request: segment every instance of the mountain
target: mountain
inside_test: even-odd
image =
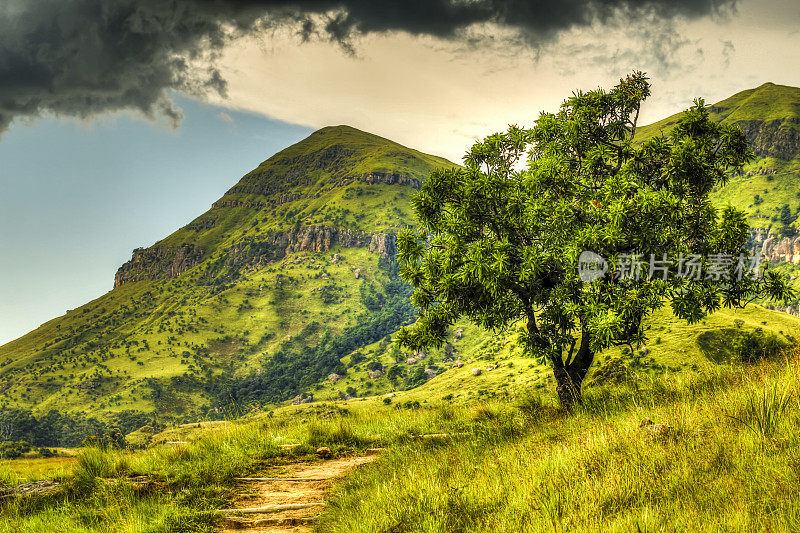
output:
[[[433,168],[454,163],[403,146],[389,140],[345,126],[325,128],[269,158],[245,176],[201,216],[152,246],[133,250],[132,258],[117,271],[112,292],[45,324],[21,338],[0,347],[0,406],[100,413],[154,409],[179,416],[199,416],[222,394],[237,394],[224,379],[245,375],[254,368],[271,381],[240,394],[244,399],[275,400],[300,392],[336,370],[345,373],[340,359],[357,348],[382,339],[414,316],[405,285],[397,279],[394,257],[396,231],[413,221],[408,200]]]
[[[712,199],[719,208],[729,204],[746,211],[751,228],[751,248],[761,253],[764,260],[777,264],[782,272],[800,280],[800,234],[797,221],[800,214],[800,88],[766,83],[756,88],[743,91],[708,107],[712,118],[720,123],[736,125],[746,134],[755,153],[755,159],[723,187],[712,194]],[[680,113],[636,130],[636,140],[643,141],[662,133],[667,134],[680,117]],[[800,298],[796,298],[778,309],[800,316]],[[796,288],[800,289],[799,280]],[[770,307],[774,305],[763,302]]]
[[[746,166],[741,174],[734,176],[726,186],[714,193],[713,200],[720,206],[729,203],[748,212],[750,225],[754,230],[754,236],[760,243],[771,237],[778,237],[786,224],[781,219],[781,211],[784,205],[788,205],[793,219],[800,211],[800,190],[797,185],[800,174],[800,88],[766,83],[756,88],[743,91],[708,107],[713,120],[721,123],[736,125],[742,130],[750,141],[756,156],[755,160]],[[636,140],[643,141],[661,133],[668,133],[680,117],[678,113],[655,123],[637,129]],[[767,254],[776,260],[781,260],[781,254],[774,254],[774,248],[770,248]],[[800,255],[795,259],[800,262]]]
[[[448,161],[407,148],[386,139],[345,126],[323,128],[302,141],[276,154],[246,175],[206,212],[183,228],[151,247],[134,251],[132,259],[120,268],[115,279],[115,288],[134,281],[175,277],[211,259],[227,261],[226,276],[252,261],[277,259],[287,252],[314,251],[323,253],[339,243],[343,247],[392,247],[391,236],[399,227],[412,220],[408,204],[404,199],[419,186],[433,167],[453,165]],[[220,273],[204,272],[206,278]]]
[[[450,343],[430,352],[404,353],[391,345],[391,335],[415,316],[408,286],[397,277],[396,231],[415,222],[408,201],[433,168],[455,164],[351,127],[326,127],[264,161],[232,187],[205,213],[154,245],[134,250],[131,259],[117,270],[112,291],[0,348],[0,409],[31,409],[41,414],[50,411],[126,419],[125,427],[142,426],[140,412],[157,412],[160,420],[183,421],[224,417],[219,408],[357,397],[361,398],[407,389],[398,396],[420,404],[435,397],[484,398],[526,387],[550,387],[550,373],[542,366],[525,360],[514,331],[492,335],[464,322],[457,325]],[[785,202],[794,216],[798,209],[798,114],[800,90],[770,84],[742,92],[709,108],[716,120],[741,126],[754,143],[757,159],[714,196],[719,205],[729,201],[749,211],[754,228],[754,241],[787,239],[779,211]],[[800,319],[754,306],[742,311],[723,310],[690,327],[664,311],[651,320],[652,340],[645,355],[615,348],[600,355],[594,373],[612,375],[622,359],[642,373],[704,372],[717,363],[723,342],[758,330],[785,340],[800,338]],[[669,130],[680,115],[638,129],[638,141]]]

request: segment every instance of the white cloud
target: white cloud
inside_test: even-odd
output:
[[[325,42],[299,43],[295,34],[275,32],[265,39],[247,38],[226,49],[221,58],[222,73],[228,81],[228,99],[217,103],[316,128],[334,124],[348,124],[457,161],[473,140],[503,128],[509,123],[531,124],[542,110],[554,110],[573,90],[610,86],[631,70],[645,70],[651,77],[654,92],[642,115],[646,123],[686,108],[697,95],[711,102],[768,81],[799,86],[800,38],[796,30],[800,15],[795,1],[768,2],[747,0],[740,3],[737,14],[718,20],[677,21],[665,26],[651,24],[629,27],[622,23],[571,30],[538,51],[523,47],[508,34],[472,46],[399,33],[365,36],[355,41],[356,57]]]

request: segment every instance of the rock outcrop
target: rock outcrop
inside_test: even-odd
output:
[[[337,245],[346,248],[365,248],[387,259],[394,259],[396,252],[396,236],[392,234],[367,232],[331,226],[316,225],[303,227],[297,230],[267,234],[259,239],[251,239],[225,249],[210,262],[208,275],[213,277],[223,270],[230,272],[279,260],[287,254],[301,252],[327,252]],[[185,244],[177,248],[168,248],[157,245],[149,248],[134,250],[132,259],[121,266],[115,277],[114,287],[137,281],[170,278],[175,277],[205,261],[203,250],[195,245]]]
[[[204,254],[202,249],[192,244],[184,244],[176,248],[169,248],[156,245],[146,249],[140,248],[133,250],[132,259],[121,266],[115,275],[114,288],[118,287],[124,284],[142,280],[176,277],[201,263]]]
[[[274,244],[285,249],[286,253],[305,251],[314,252],[327,252],[337,244],[346,248],[367,246],[371,241],[372,235],[366,232],[331,226],[315,226],[302,227],[297,231],[281,232],[268,239]]]
[[[771,233],[763,242],[761,250],[761,255],[762,261],[768,261],[772,263],[787,262],[795,264],[800,264],[800,237],[787,237],[781,238]]]
[[[406,174],[397,173],[375,172],[369,172],[357,177],[358,181],[369,184],[384,184],[409,186],[416,189],[421,189],[421,181]]]
[[[750,141],[756,155],[763,157],[773,157],[785,160],[790,160],[800,153],[800,127],[796,118],[788,118],[783,120],[765,121],[739,121],[735,123],[744,133]]]
[[[368,248],[370,252],[378,253],[386,258],[394,258],[397,252],[396,245],[396,235],[392,234],[376,233],[377,234],[372,234]]]

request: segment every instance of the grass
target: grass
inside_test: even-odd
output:
[[[44,479],[50,479],[56,477],[62,477],[70,473],[76,462],[76,457],[53,457],[51,458],[22,458],[11,460],[6,460],[0,461],[0,475],[7,476],[8,478],[7,482],[0,480],[0,485],[14,485]]]
[[[288,462],[317,460],[313,452],[320,446],[327,446],[337,455],[355,454],[374,446],[391,446],[413,441],[415,435],[430,432],[447,432],[479,431],[468,419],[449,408],[411,412],[387,409],[379,413],[335,410],[333,416],[319,407],[318,414],[304,413],[307,422],[289,412],[204,430],[190,444],[157,446],[144,451],[81,449],[73,472],[60,477],[67,488],[60,495],[34,500],[22,500],[0,503],[0,531],[28,532],[75,531],[87,532],[128,531],[165,532],[212,531],[217,523],[217,515],[212,510],[231,506],[233,477],[273,470]],[[144,474],[155,480],[158,490],[150,493],[138,491],[126,478]],[[300,444],[295,448],[283,449],[279,444]],[[427,445],[434,447],[444,444],[433,439]]]
[[[800,367],[796,353],[786,360],[749,367],[725,365],[702,377],[687,381],[680,378],[645,379],[628,388],[600,389],[589,395],[584,409],[570,417],[529,399],[522,410],[506,405],[485,405],[483,416],[496,426],[488,440],[469,436],[437,449],[415,444],[394,449],[371,468],[357,471],[339,486],[317,529],[321,531],[660,531],[796,531],[800,525],[800,503],[795,496],[800,488],[800,437],[795,430],[800,419]],[[662,435],[638,426],[644,416],[673,428]]]
[[[143,451],[82,449],[73,472],[61,475],[68,489],[60,495],[33,501],[4,503],[0,510],[1,531],[144,531],[151,532],[212,531],[217,524],[214,509],[230,506],[232,477],[277,471],[287,462],[315,460],[313,450],[326,445],[337,455],[357,454],[370,447],[385,447],[389,450],[372,466],[356,470],[334,489],[329,505],[316,527],[318,531],[655,531],[666,530],[743,531],[795,531],[800,524],[800,434],[800,350],[796,349],[772,360],[754,364],[722,363],[692,375],[635,373],[625,384],[587,388],[584,406],[570,414],[556,409],[554,396],[529,388],[511,401],[475,401],[456,406],[442,400],[410,410],[372,402],[324,403],[284,408],[234,421],[194,429],[189,444],[159,445]],[[149,475],[159,488],[153,492],[138,492],[127,477]],[[643,417],[670,427],[661,432],[640,425]],[[416,438],[427,433],[446,433],[445,438]],[[279,444],[300,444],[287,450]]]

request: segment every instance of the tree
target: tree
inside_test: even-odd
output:
[[[756,275],[750,264],[742,265],[749,231],[744,213],[729,206],[717,212],[708,195],[753,156],[741,130],[712,122],[702,100],[697,100],[669,133],[638,144],[633,141],[641,104],[651,91],[646,77],[637,71],[609,91],[578,92],[564,102],[557,113],[542,113],[530,130],[514,126],[475,144],[465,155],[463,168],[435,170],[411,202],[421,227],[402,231],[398,239],[400,275],[414,287],[413,301],[420,309],[417,322],[398,333],[398,341],[411,349],[443,345],[449,328],[461,316],[492,331],[511,327],[520,322],[526,326],[521,337],[526,353],[550,364],[561,404],[568,409],[581,399],[581,385],[597,353],[610,346],[641,344],[645,339],[644,319],[668,301],[676,315],[694,323],[722,306],[743,306],[765,291],[775,298],[786,298],[790,291],[785,280],[774,274]],[[659,264],[664,274],[651,276],[640,267]],[[589,272],[579,267],[579,259],[602,270]],[[690,265],[703,276],[687,276]]]
[[[793,237],[796,233],[796,229],[792,225],[798,216],[793,214],[789,205],[784,203],[780,210],[779,219],[783,226],[780,230],[780,234],[785,237]]]

